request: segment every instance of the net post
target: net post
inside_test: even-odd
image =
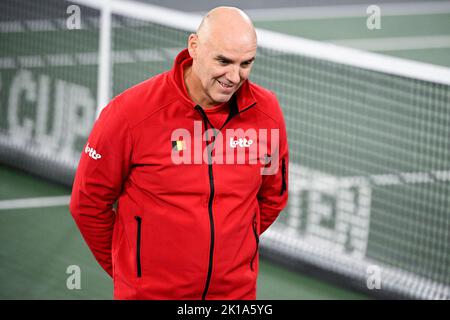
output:
[[[111,0],[102,1],[99,31],[100,40],[99,38],[99,56],[98,71],[97,94],[97,104],[96,117],[97,119],[102,110],[107,104],[110,99],[111,85]]]

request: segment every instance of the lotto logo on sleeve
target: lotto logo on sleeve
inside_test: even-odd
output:
[[[97,160],[101,158],[102,157],[99,153],[98,154],[94,148],[89,147],[89,143],[87,143],[87,144],[84,151],[85,151],[85,153],[89,155],[92,159]]]

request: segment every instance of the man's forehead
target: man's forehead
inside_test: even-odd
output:
[[[222,48],[225,50],[241,50],[239,51],[248,50],[256,50],[256,46],[257,42],[255,36],[251,34],[240,33],[224,30],[213,32],[206,34],[199,35],[199,40],[209,46],[216,48]]]
[[[208,50],[213,57],[219,56],[219,55],[233,60],[237,59],[241,60],[245,60],[253,58],[256,54],[257,48],[256,42],[250,41],[226,41],[230,39],[224,39],[221,41],[216,38],[208,44]]]

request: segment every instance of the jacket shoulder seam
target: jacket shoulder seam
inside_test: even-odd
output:
[[[125,112],[124,114],[124,118],[127,131],[131,141],[130,140],[132,149],[134,148],[134,140],[131,129],[130,122],[128,117]],[[122,110],[122,101],[121,103],[120,99],[115,99],[115,101],[118,105],[120,108],[118,109]],[[108,136],[107,137],[108,141],[111,145],[111,142]]]
[[[134,125],[129,128],[133,129],[137,127],[145,121],[152,117],[160,111],[170,105],[178,99],[176,98],[174,98],[169,101],[156,109],[157,110],[152,111],[149,115],[145,116],[144,118],[140,120],[135,124],[132,124]]]
[[[264,114],[265,116],[269,118],[276,123],[279,128],[281,123],[279,119],[278,120],[276,119],[271,115],[264,111],[257,105],[255,109],[260,112]]]

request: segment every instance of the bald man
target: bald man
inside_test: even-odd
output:
[[[288,193],[288,147],[284,119],[275,94],[247,80],[256,58],[257,42],[255,30],[248,16],[237,8],[219,7],[209,12],[204,18],[196,33],[189,36],[188,48],[179,53],[171,70],[151,78],[118,95],[105,107],[95,125],[82,152],[73,187],[70,210],[85,240],[98,262],[114,280],[114,299],[255,299],[258,268],[259,237],[275,220],[287,203]]]

